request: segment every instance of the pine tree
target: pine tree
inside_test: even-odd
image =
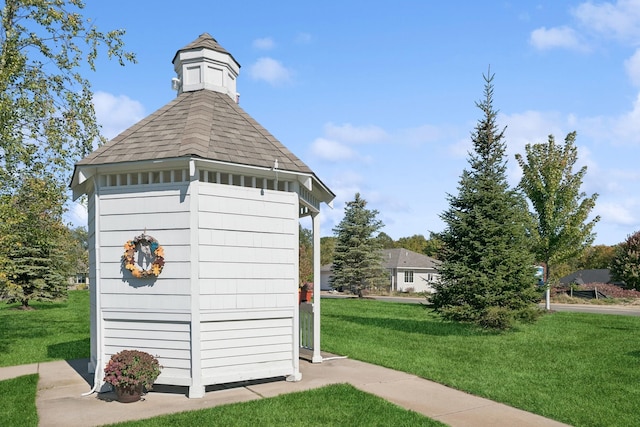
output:
[[[55,187],[54,180],[30,177],[23,181],[16,195],[12,196],[3,195],[0,205],[0,259],[2,259],[2,274],[0,278],[0,292],[9,302],[20,302],[23,308],[27,308],[31,300],[52,300],[66,295],[68,277],[74,273],[75,263],[69,258],[70,234],[62,221],[64,191]]]
[[[361,297],[364,290],[377,290],[389,284],[388,275],[382,266],[381,251],[381,242],[373,235],[383,227],[383,223],[377,219],[378,211],[366,209],[367,202],[357,192],[354,200],[346,204],[344,218],[333,230],[336,236],[331,283],[332,287],[347,289]]]
[[[506,177],[504,130],[499,131],[496,122],[497,113],[493,108],[493,75],[486,75],[485,79],[484,100],[475,104],[484,114],[472,134],[473,150],[469,155],[469,168],[464,170],[459,181],[458,196],[448,195],[450,207],[441,216],[446,225],[445,229],[439,236],[443,244],[441,273],[442,281],[435,286],[437,291],[432,300],[435,308],[447,319],[475,323],[484,327],[503,329],[511,327],[516,320],[530,320],[535,317],[537,310],[534,304],[538,296],[535,286],[533,260],[527,237],[527,227],[529,219],[524,199],[520,194],[509,188]]]

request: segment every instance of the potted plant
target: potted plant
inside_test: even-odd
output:
[[[305,302],[311,302],[313,295],[313,283],[310,283],[306,282],[300,287],[299,292],[299,301],[300,303]]]
[[[120,402],[128,403],[140,400],[144,390],[150,390],[154,382],[160,374],[161,367],[156,357],[144,352],[136,350],[122,350],[111,357],[104,370],[104,381],[112,385]]]

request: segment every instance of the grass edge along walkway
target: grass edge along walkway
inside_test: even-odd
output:
[[[322,304],[322,345],[324,351],[347,355],[351,358],[413,374],[479,396],[565,423],[578,426],[619,426],[640,425],[640,411],[636,410],[640,397],[640,371],[637,367],[640,356],[640,321],[639,317],[575,313],[554,313],[543,317],[536,324],[520,326],[516,331],[501,333],[488,332],[466,325],[441,321],[437,315],[419,305],[352,299],[323,299]]]

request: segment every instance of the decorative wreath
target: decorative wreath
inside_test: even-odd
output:
[[[131,271],[132,275],[137,278],[145,278],[151,276],[157,277],[161,273],[165,263],[164,258],[164,249],[161,247],[156,239],[143,233],[132,240],[127,241],[124,246],[125,251],[122,257],[125,268]],[[143,248],[149,247],[149,255],[153,255],[154,259],[149,269],[145,270],[136,265],[135,256],[138,247]]]

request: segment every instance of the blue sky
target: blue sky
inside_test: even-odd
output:
[[[602,217],[596,228],[596,244],[616,244],[640,228],[640,10],[640,0],[609,2],[561,1],[347,1],[137,2],[114,0],[88,4],[85,13],[101,30],[124,28],[126,47],[137,54],[138,64],[121,67],[114,62],[100,61],[97,71],[85,73],[93,85],[98,118],[107,137],[112,137],[175,98],[170,82],[175,75],[171,61],[176,51],[207,31],[242,65],[238,82],[240,106],[311,167],[320,179],[337,195],[333,210],[324,206],[321,236],[328,236],[344,215],[344,205],[359,191],[386,226],[381,230],[395,239],[444,229],[439,215],[448,208],[446,194],[456,194],[461,171],[466,167],[471,133],[482,112],[474,104],[483,96],[483,73],[495,73],[494,107],[499,111],[499,123],[506,128],[509,182],[516,186],[521,173],[513,155],[524,152],[525,143],[545,143],[550,133],[561,142],[569,131],[577,131],[578,166],[589,166],[582,191],[599,194],[594,213]],[[74,222],[84,225],[87,213],[75,206],[70,214]]]

